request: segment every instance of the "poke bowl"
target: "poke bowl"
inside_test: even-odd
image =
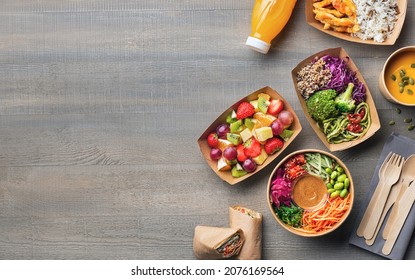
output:
[[[307,23],[311,26],[322,32],[341,39],[357,43],[377,45],[394,45],[400,34],[405,20],[408,0],[386,1],[377,1],[374,3],[369,3],[365,0],[349,0],[345,1],[333,0],[329,1],[325,0],[307,0],[305,11]]]
[[[197,141],[201,152],[206,161],[213,171],[223,180],[232,185],[240,182],[259,172],[279,156],[294,140],[302,129],[299,119],[289,103],[277,92],[269,87],[264,87],[239,100],[222,113],[202,134]]]
[[[337,157],[327,152],[314,149],[305,149],[291,153],[278,163],[269,177],[267,189],[267,201],[270,212],[279,225],[290,232],[303,237],[315,237],[325,235],[339,228],[349,215],[352,209],[354,200],[354,188],[352,176],[344,163]]]
[[[321,51],[303,60],[291,72],[292,78],[297,95],[306,118],[317,135],[326,147],[331,151],[338,151],[350,148],[368,139],[380,129],[380,123],[375,104],[365,80],[351,58],[343,48],[339,47]]]

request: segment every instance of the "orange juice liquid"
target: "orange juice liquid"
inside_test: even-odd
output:
[[[278,35],[285,26],[291,16],[294,7],[296,3],[296,0],[256,0],[253,10],[252,17],[252,31],[250,36],[258,39],[270,44],[272,40]]]
[[[415,104],[415,85],[408,82],[403,88],[403,92],[401,92],[401,86],[398,84],[402,82],[401,71],[402,69],[406,73],[402,77],[409,77],[413,80],[415,80],[415,51],[405,51],[396,56],[394,59],[389,62],[389,64],[385,70],[385,80],[386,86],[394,98],[401,102],[408,104]],[[395,80],[391,77],[394,76]]]

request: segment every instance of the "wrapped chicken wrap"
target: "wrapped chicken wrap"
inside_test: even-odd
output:
[[[228,228],[205,226],[196,226],[194,236],[193,243],[193,247],[194,253],[197,258],[206,260],[211,259],[222,259],[229,258],[238,254],[239,253],[244,242],[244,237],[243,233],[240,229],[234,228]]]
[[[244,234],[245,240],[244,244],[240,252],[236,258],[243,260],[257,260],[261,259],[262,245],[262,214],[241,206],[233,206],[229,208],[230,222],[230,227],[235,228],[241,228]]]

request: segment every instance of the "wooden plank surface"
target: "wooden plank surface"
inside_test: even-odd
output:
[[[263,56],[250,50],[243,44],[250,31],[250,18],[253,1],[190,0],[186,1],[149,0],[137,1],[97,1],[7,0],[1,2],[0,15],[0,259],[194,259],[192,248],[193,229],[197,225],[227,226],[229,205],[242,204],[264,214],[263,257],[267,259],[380,259],[380,257],[348,244],[355,217],[366,193],[385,140],[392,131],[415,139],[415,132],[406,130],[405,117],[415,117],[413,109],[400,107],[403,111],[399,116],[394,110],[397,106],[385,101],[377,87],[377,79],[386,57],[400,46],[414,45],[415,4],[409,0],[406,22],[395,46],[379,46],[361,45],[340,40],[319,32],[305,23],[304,1],[298,1],[290,21],[274,42],[269,53]],[[239,185],[231,186],[217,178],[202,158],[196,140],[209,124],[229,106],[249,93],[268,85],[283,95],[295,109],[303,126],[301,134],[282,156],[301,148],[325,148],[306,121],[294,91],[289,72],[304,58],[323,49],[338,46],[345,48],[361,71],[372,92],[383,126],[373,138],[351,150],[335,153],[350,167],[356,186],[355,206],[350,217],[339,230],[323,238],[303,239],[283,230],[273,219],[266,205],[266,184],[274,163]],[[406,259],[415,259],[415,243],[411,241]],[[387,124],[392,118],[396,121],[395,127]]]

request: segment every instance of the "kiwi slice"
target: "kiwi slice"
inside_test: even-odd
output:
[[[265,114],[267,111],[268,107],[270,103],[270,102],[265,99],[265,98],[261,96],[261,97],[258,98],[258,108],[261,112]]]
[[[236,115],[235,111],[232,111],[231,114],[230,114],[226,117],[226,121],[229,125],[230,124],[234,122],[237,121]]]
[[[286,141],[292,136],[294,132],[293,130],[285,129],[278,135],[285,141]]]
[[[244,123],[247,128],[251,130],[252,130],[255,124],[255,122],[253,118],[248,118],[250,117],[246,118],[245,117]]]
[[[239,134],[231,133],[227,133],[227,140],[236,146],[236,145],[240,145],[238,144],[242,143],[242,139],[240,135]]]
[[[243,130],[243,122],[242,120],[238,120],[236,121],[231,123],[230,126],[230,132],[233,133],[239,132]]]
[[[243,176],[247,174],[247,173],[238,162],[232,169],[231,172],[233,177],[238,178]]]

